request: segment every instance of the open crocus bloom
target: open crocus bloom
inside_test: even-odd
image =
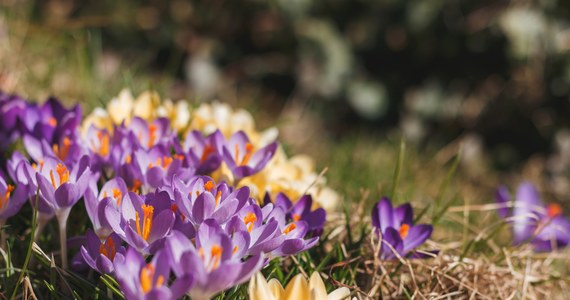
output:
[[[164,237],[168,234],[173,226],[175,218],[173,211],[171,209],[171,202],[167,192],[161,192],[147,195],[145,200],[140,196],[130,191],[123,199],[120,206],[107,205],[104,209],[104,214],[106,221],[117,235],[130,245],[139,251],[147,254],[153,252],[154,248],[160,246]]]
[[[275,206],[281,207],[286,213],[287,221],[293,222],[301,220],[307,222],[308,228],[308,234],[314,236],[319,236],[321,235],[326,218],[326,211],[322,208],[318,208],[312,211],[313,201],[311,195],[304,195],[300,197],[295,204],[283,193],[279,193],[275,198]],[[264,201],[267,203],[272,203],[267,193]]]
[[[189,274],[194,274],[194,284],[188,292],[192,299],[209,299],[216,294],[226,289],[246,281],[255,273],[259,271],[264,263],[261,255],[257,255],[245,257],[242,249],[247,249],[249,242],[246,235],[242,235],[240,239],[233,239],[222,230],[215,220],[211,219],[201,224],[198,230],[195,245],[183,234],[177,231],[173,231],[166,243],[170,253],[174,273],[178,276]]]
[[[128,192],[126,184],[123,179],[119,177],[115,177],[104,184],[99,193],[97,190],[96,183],[92,181],[89,188],[86,191],[84,199],[86,211],[92,223],[95,234],[100,238],[104,239],[110,235],[113,231],[109,224],[107,224],[104,214],[104,210],[106,206],[111,205],[115,207],[120,207],[123,198]]]
[[[201,132],[194,130],[188,132],[184,141],[183,147],[183,151],[187,153],[194,166],[196,166],[196,172],[199,174],[207,174],[219,168],[221,161],[221,153],[219,153],[219,148],[216,142],[222,141],[223,137],[220,131],[216,131],[205,138]]]
[[[125,248],[121,245],[121,241],[120,237],[113,233],[102,241],[92,230],[88,230],[86,234],[85,245],[81,246],[80,252],[85,262],[93,269],[103,274],[114,272],[113,262],[117,253],[125,254]]]
[[[541,200],[538,192],[532,183],[528,182],[524,182],[518,187],[514,202],[514,207],[512,210],[512,216],[508,208],[508,203],[511,199],[510,195],[505,187],[500,187],[497,193],[497,202],[504,205],[499,210],[500,217],[506,217],[511,216],[513,229],[513,240],[515,245],[519,245],[527,242],[531,243],[536,251],[542,252],[546,252],[565,247],[570,243],[570,220],[562,216],[562,210],[559,204],[554,204],[545,205]]]
[[[271,279],[268,283],[262,274],[258,273],[250,280],[248,292],[249,292],[249,300],[336,300],[349,299],[350,295],[350,290],[345,287],[338,288],[329,294],[327,294],[325,285],[321,277],[318,272],[314,272],[311,276],[308,282],[301,273],[292,278],[288,284],[284,289],[277,279]]]
[[[130,247],[124,255],[118,252],[115,256],[114,263],[115,276],[121,287],[122,292],[127,300],[136,299],[167,299],[180,299],[184,294],[193,284],[193,280],[192,275],[188,274],[179,277],[168,287],[171,270],[169,252],[162,250],[155,255],[150,263],[146,263],[142,255]]]
[[[376,232],[382,236],[382,243],[379,254],[379,259],[393,259],[397,257],[395,253],[400,256],[404,257],[416,248],[424,243],[431,235],[433,228],[431,225],[423,224],[413,225],[413,209],[409,203],[404,204],[394,209],[391,202],[387,197],[383,197],[375,206],[372,211],[372,224],[375,228]]]
[[[223,154],[223,160],[229,168],[234,176],[234,180],[238,180],[252,175],[261,171],[274,155],[277,149],[277,143],[274,142],[260,149],[256,150],[254,145],[250,141],[246,134],[242,131],[235,132],[227,142],[219,141],[218,146],[223,145],[221,151]]]

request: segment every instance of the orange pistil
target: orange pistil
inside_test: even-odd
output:
[[[152,281],[154,277],[155,273],[155,269],[151,264],[147,264],[146,266],[141,269],[140,276],[140,281],[141,287],[144,293],[148,293],[153,287],[153,285]],[[163,285],[165,280],[163,275],[160,275],[156,280],[155,284],[154,282],[154,287],[157,288]]]
[[[157,137],[156,133],[157,129],[158,129],[156,125],[152,124],[150,124],[149,127],[149,135],[148,146],[149,148],[153,146],[155,142]]]
[[[239,249],[238,246],[234,246],[232,253],[235,254],[237,253]]]
[[[562,214],[562,207],[557,203],[552,203],[547,206],[547,215],[551,218],[553,218],[561,214]]]
[[[254,225],[255,221],[257,221],[257,218],[255,214],[253,213],[248,213],[244,218],[244,222],[247,227],[249,233],[250,231],[250,234],[252,230]]]
[[[69,138],[65,137],[64,138],[62,143],[63,143],[61,149],[58,144],[54,144],[52,147],[52,149],[54,153],[59,158],[64,161],[69,153],[69,152],[71,144],[71,140]]]
[[[283,234],[287,235],[287,234],[296,229],[296,224],[294,223],[292,223],[286,227],[283,231]]]
[[[214,187],[214,183],[211,181],[209,181],[204,184],[204,188],[209,192],[211,192],[211,191]]]
[[[210,264],[211,270],[213,270],[217,269],[221,260],[221,257],[223,252],[223,248],[220,246],[216,244],[214,244],[211,249],[211,259]]]
[[[184,155],[180,154],[174,154],[174,158],[178,160],[183,161],[184,159]]]
[[[113,261],[116,253],[116,247],[112,238],[108,237],[105,242],[106,243],[101,243],[100,248],[100,254],[102,254],[108,258],[109,258],[109,260]]]
[[[201,164],[205,162],[206,160],[210,155],[210,154],[214,153],[215,150],[214,147],[208,144],[207,144],[204,149],[201,156],[200,161]]]
[[[5,193],[1,199],[0,197],[0,210],[7,205],[8,202],[11,194],[14,190],[16,188],[12,185],[8,185],[6,190]]]
[[[410,226],[407,224],[402,224],[399,230],[399,234],[402,239],[405,239],[407,236],[409,232]]]
[[[240,162],[239,155],[239,147],[236,143],[235,148],[235,161],[238,166],[242,166],[247,164],[251,158],[253,154],[253,150],[254,150],[253,146],[251,143],[247,143],[245,146],[245,150],[246,150],[245,154],[242,160]]]
[[[53,117],[52,117],[48,120],[48,124],[53,127],[56,127],[57,125],[57,120]]]
[[[126,164],[131,164],[132,160],[132,156],[129,154],[125,156],[125,160]]]
[[[137,228],[137,232],[144,240],[148,240],[152,226],[153,217],[154,211],[154,207],[150,205],[143,204],[141,207],[143,211],[143,219],[141,224],[139,214],[137,211],[135,215],[135,220]],[[141,231],[141,226],[142,225],[142,229]]]

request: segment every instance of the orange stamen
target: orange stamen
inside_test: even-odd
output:
[[[152,226],[153,217],[154,211],[154,207],[150,205],[143,204],[141,207],[143,211],[143,218],[142,223],[141,225],[139,214],[137,211],[135,215],[135,220],[137,229],[137,233],[145,240],[148,240]],[[141,226],[142,224],[142,228],[141,230]]]
[[[60,184],[58,185],[61,185],[69,181],[69,177],[70,173],[65,166],[60,163],[59,162],[56,168],[56,172],[57,172],[59,176]],[[53,177],[51,172],[50,171],[50,176],[52,176]],[[52,180],[52,185],[53,183],[53,178]]]
[[[171,157],[164,157],[162,160],[162,165],[163,169],[169,168],[167,167],[173,162],[173,158]]]
[[[152,124],[150,124],[149,127],[149,137],[148,146],[149,148],[153,146],[156,140],[156,133],[157,129],[158,129],[156,125]]]
[[[207,144],[204,149],[203,151],[200,159],[200,163],[204,163],[206,160],[214,151],[215,150],[214,147],[208,144]]]
[[[97,131],[97,136],[100,141],[100,148],[96,151],[102,156],[106,156],[109,154],[110,146],[109,135],[105,133],[99,131],[98,133]]]
[[[48,120],[48,124],[53,127],[57,126],[57,120],[53,117],[52,117]]]
[[[100,254],[102,254],[104,255],[112,261],[113,261],[116,253],[116,248],[113,239],[110,237],[108,237],[105,242],[100,245]]]
[[[65,137],[64,136],[63,142],[63,146],[60,150],[60,148],[58,144],[54,144],[52,147],[52,149],[54,153],[59,158],[64,161],[67,156],[68,155],[71,144],[71,140],[69,138]]]
[[[292,217],[294,222],[296,222],[300,220],[301,219],[301,215],[295,214],[293,214]]]
[[[561,214],[562,214],[562,207],[557,203],[552,203],[547,206],[547,215],[552,218],[553,218]]]
[[[131,164],[132,160],[132,157],[129,153],[127,156],[126,154],[125,161],[127,164]]]
[[[138,194],[139,192],[140,187],[142,186],[142,182],[139,179],[135,179],[133,183],[133,186],[131,190],[132,191]]]
[[[53,173],[53,170],[50,170],[49,174],[50,176],[51,183],[54,189],[58,188],[56,186],[56,185]]]
[[[155,269],[154,268],[151,264],[147,264],[146,266],[141,269],[140,276],[140,281],[141,287],[144,293],[148,293],[153,287],[152,281],[154,277],[155,273]],[[160,275],[157,279],[154,285],[155,288],[162,286],[164,283],[164,276]]]
[[[0,199],[0,209],[1,209],[5,206],[6,206],[9,200],[12,191],[13,192],[15,188],[13,185],[8,185],[4,195],[3,198]]]
[[[238,252],[238,248],[239,250],[238,246],[234,246],[232,254],[233,253],[234,254]]]
[[[287,235],[287,234],[296,229],[296,224],[294,223],[292,223],[286,227],[283,232],[283,234]]]
[[[216,195],[215,201],[216,205],[216,207],[218,206],[221,199],[221,194],[222,194],[221,190],[219,190]]]
[[[245,154],[243,159],[240,165],[247,165],[247,164],[251,158],[253,154],[253,146],[251,143],[247,143],[246,146],[246,154]]]
[[[223,251],[223,249],[221,246],[214,244],[211,249],[211,259],[212,259],[210,263],[212,266],[211,265],[211,270],[216,270],[219,265]]]
[[[250,234],[252,230],[254,225],[255,221],[257,221],[257,218],[255,214],[253,213],[248,213],[244,218],[244,222],[247,227],[249,233],[250,231]]]
[[[407,236],[409,232],[410,226],[407,224],[402,224],[399,230],[399,234],[402,239],[405,239]]]
[[[113,188],[112,190],[113,194],[113,198],[116,200],[118,205],[120,205],[122,198],[122,192],[117,188]]]

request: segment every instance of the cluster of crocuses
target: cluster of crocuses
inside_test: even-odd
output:
[[[67,219],[74,205],[83,200],[93,229],[86,232],[79,252],[73,257],[72,266],[79,269],[88,266],[100,273],[113,275],[117,280],[127,299],[174,299],[188,293],[193,299],[207,299],[231,287],[246,281],[273,258],[297,254],[310,248],[318,242],[327,214],[322,208],[315,209],[310,195],[292,200],[282,193],[260,204],[252,198],[248,186],[237,187],[240,181],[261,171],[273,157],[277,148],[276,141],[257,149],[241,130],[227,138],[217,130],[206,136],[192,129],[181,136],[173,130],[168,119],[158,118],[150,122],[137,117],[107,130],[91,126],[83,136],[78,133],[82,117],[79,105],[69,110],[53,98],[41,105],[31,103],[17,96],[0,94],[0,146],[8,158],[2,160],[0,179],[0,220],[2,224],[27,202],[37,209],[39,227],[35,236],[40,237],[43,226],[55,216],[59,224],[62,267],[67,268]],[[233,174],[230,182],[215,182],[209,175],[223,166]],[[25,153],[15,150],[20,140]]]

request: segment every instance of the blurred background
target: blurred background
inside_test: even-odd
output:
[[[400,138],[404,137],[408,145],[410,166],[408,173],[418,172],[428,178],[434,173],[447,171],[444,167],[462,147],[461,175],[492,190],[497,183],[524,177],[537,180],[560,199],[570,201],[570,21],[570,2],[561,0],[507,1],[440,0],[424,1],[303,0],[111,1],[46,0],[41,1],[0,0],[0,89],[40,100],[52,94],[67,102],[83,102],[86,111],[111,99],[125,85],[137,94],[148,88],[156,89],[165,97],[202,102],[216,99],[250,109],[262,127],[278,124],[284,141],[296,151],[315,155],[321,167],[328,166],[333,185],[353,186],[349,193],[356,193],[361,186],[373,187],[392,176]]]

